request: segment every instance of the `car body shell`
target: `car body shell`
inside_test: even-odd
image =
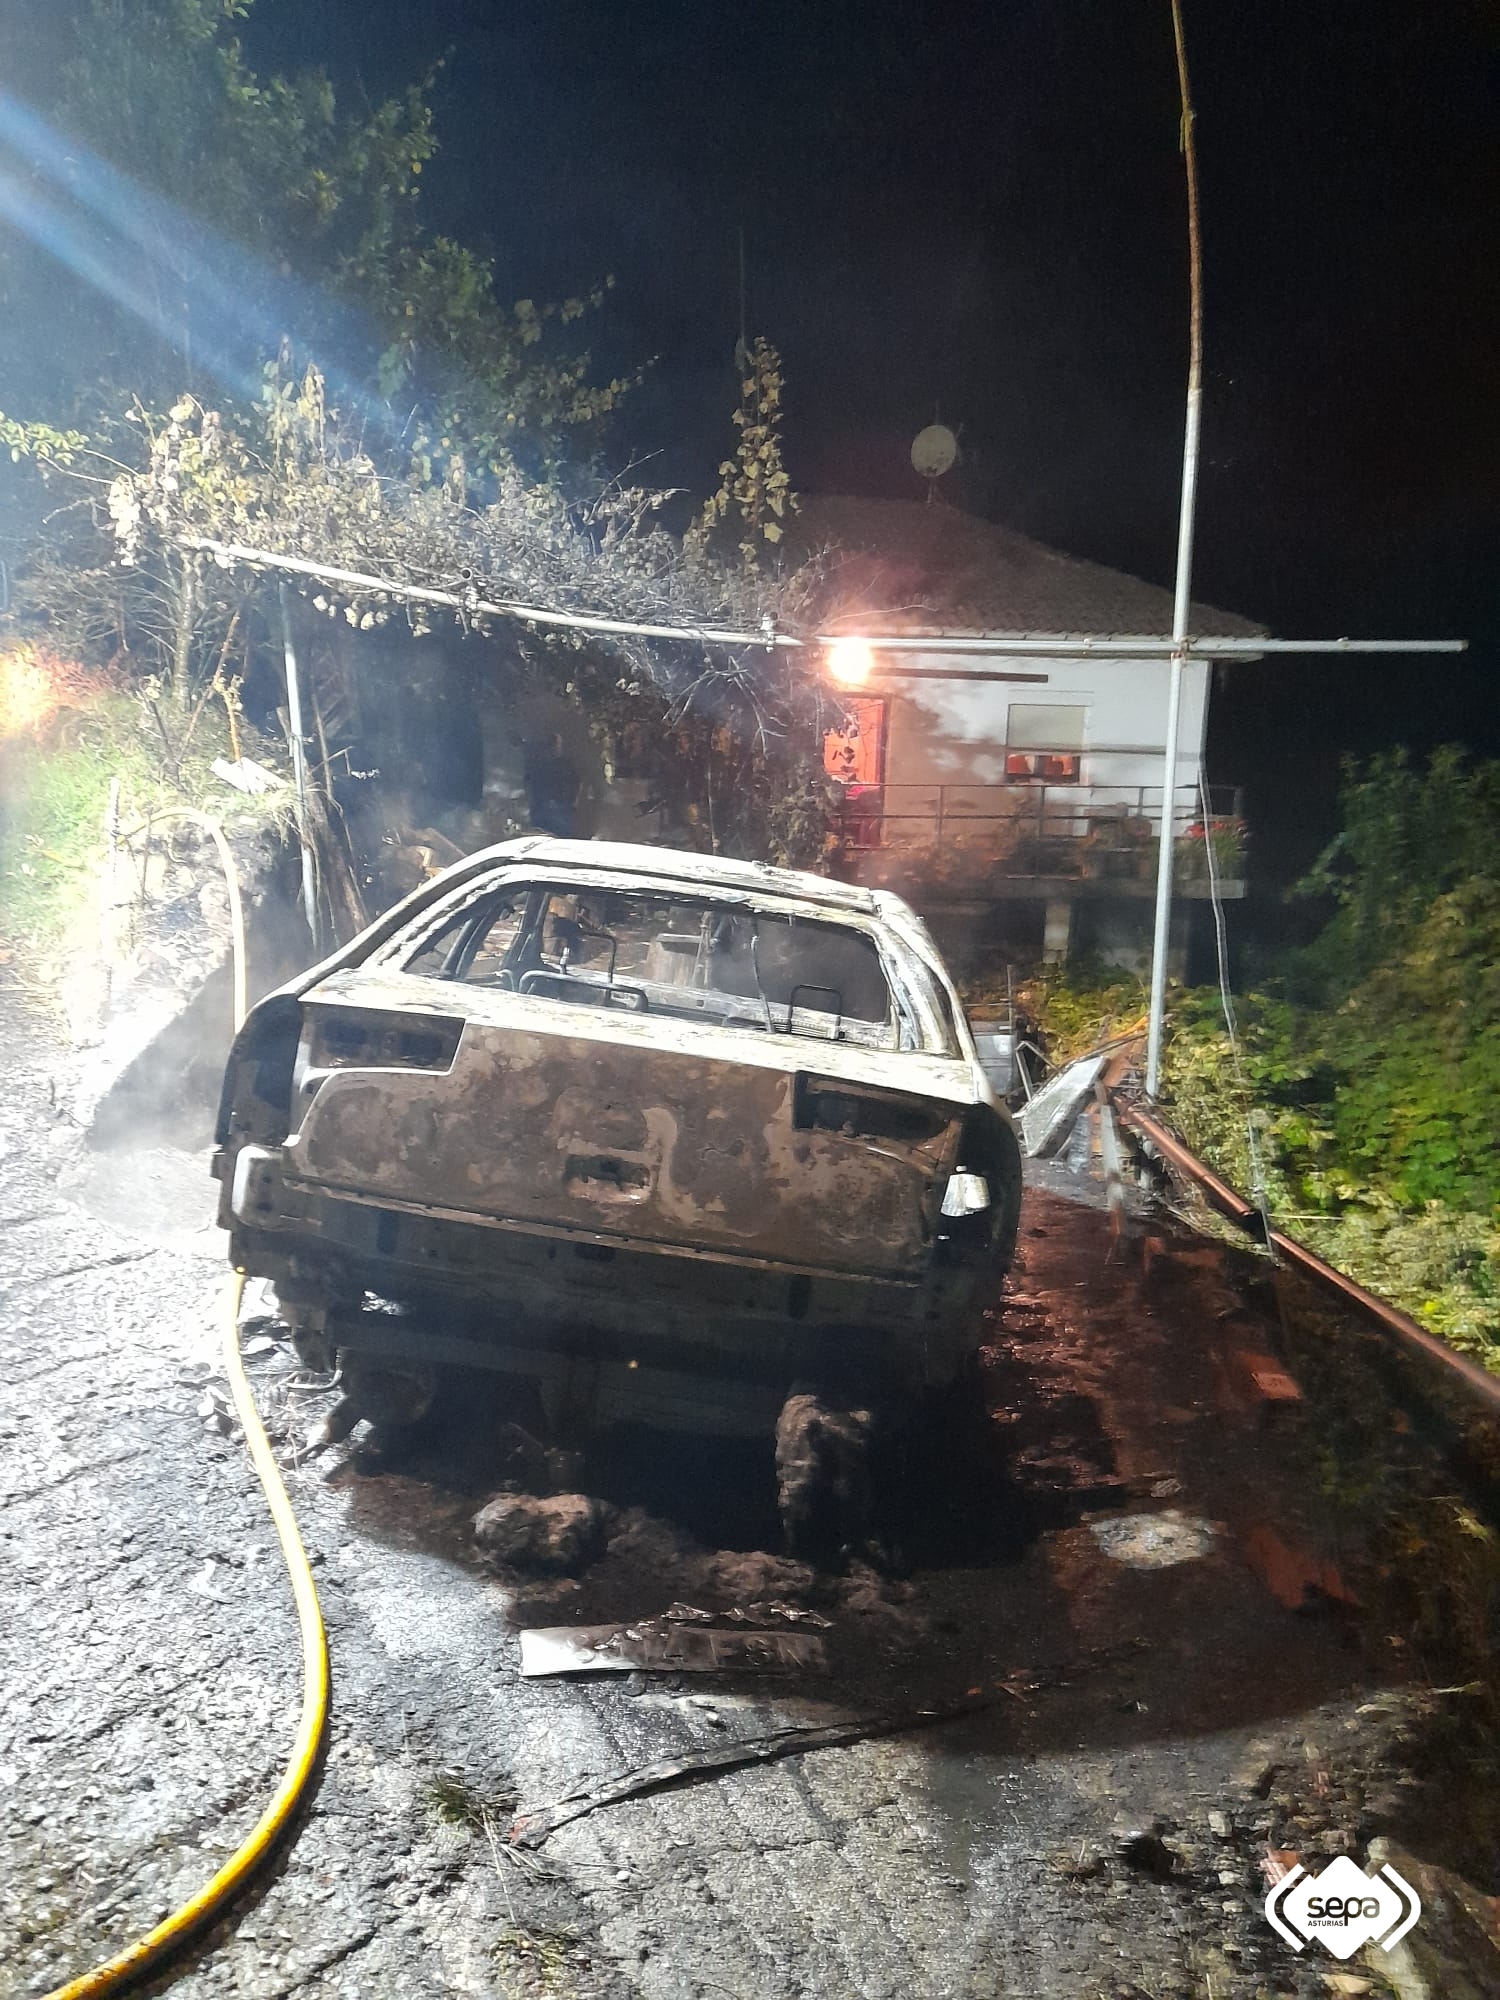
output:
[[[626,1417],[691,1429],[757,1430],[794,1380],[843,1376],[881,1394],[950,1381],[962,1368],[1013,1247],[1021,1177],[1013,1134],[985,1079],[953,985],[923,925],[898,898],[791,871],[625,844],[526,838],[469,857],[405,900],[353,942],[258,1005],[236,1041],[226,1073],[215,1166],[235,1264],[273,1279],[293,1313],[337,1316],[337,1338],[390,1356],[479,1363],[526,1376],[591,1423]],[[593,984],[551,967],[501,989],[412,971],[411,959],[486,900],[521,885],[589,896],[677,897],[774,926],[798,922],[878,956],[908,1046],[877,1046],[878,1032],[792,1003],[726,1022],[659,1011],[640,982]],[[970,1214],[944,1215],[950,1186],[972,1191],[978,1175],[987,1200]],[[405,1311],[359,1310],[366,1293]]]

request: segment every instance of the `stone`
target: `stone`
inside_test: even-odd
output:
[[[474,1536],[481,1548],[496,1561],[518,1569],[535,1569],[557,1573],[572,1573],[584,1568],[603,1549],[606,1523],[601,1503],[583,1494],[562,1494],[547,1498],[507,1493],[493,1498],[474,1518]]]

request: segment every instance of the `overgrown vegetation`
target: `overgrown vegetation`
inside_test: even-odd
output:
[[[242,722],[233,742],[224,705],[201,701],[170,758],[165,751],[162,720],[152,696],[113,677],[94,675],[32,646],[18,645],[0,653],[0,930],[13,945],[22,945],[42,978],[61,954],[97,943],[101,876],[113,803],[116,834],[129,837],[140,824],[184,805],[210,808],[234,830],[247,831],[274,825],[289,814],[289,794],[283,789],[255,798],[233,792],[212,777],[212,761],[261,746]]]
[[[830,854],[830,789],[817,764],[822,699],[806,665],[758,640],[799,619],[817,571],[788,569],[777,547],[795,502],[780,453],[781,363],[763,338],[741,351],[735,451],[692,531],[680,542],[660,525],[666,494],[605,472],[606,421],[633,378],[598,379],[577,333],[608,297],[607,279],[559,303],[499,302],[492,264],[426,225],[420,177],[436,146],[428,80],[388,103],[349,112],[321,75],[256,76],[235,36],[252,0],[79,0],[36,30],[18,71],[39,115],[12,103],[0,129],[52,206],[0,240],[0,288],[19,305],[0,332],[5,398],[0,525],[24,536],[13,570],[12,630],[97,673],[99,758],[68,747],[56,773],[36,774],[12,815],[13,875],[28,924],[63,921],[40,906],[72,876],[102,817],[94,767],[129,765],[143,804],[152,784],[195,800],[201,764],[243,725],[240,689],[257,688],[270,765],[289,776],[287,724],[278,716],[283,616],[277,572],[219,559],[205,541],[230,542],[396,582],[396,591],[291,578],[286,588],[330,622],[302,619],[299,641],[318,744],[309,814],[326,921],[336,935],[363,922],[365,875],[340,818],[339,775],[365,766],[348,632],[460,630],[484,644],[489,688],[544,684],[585,715],[607,773],[626,762],[689,845],[817,867]],[[758,635],[742,647],[612,636],[493,616],[483,607],[505,601],[677,628],[711,625]],[[426,672],[449,673],[451,655],[426,653]]]
[[[1264,1201],[1273,1218],[1333,1263],[1455,1344],[1500,1369],[1500,764],[1473,764],[1451,747],[1417,767],[1399,749],[1346,769],[1341,796],[1341,831],[1294,894],[1327,897],[1333,913],[1313,945],[1283,955],[1253,991],[1235,997],[1239,1046],[1232,1043],[1216,987],[1174,994],[1163,1055],[1162,1097],[1190,1144],[1234,1185]],[[1144,1024],[1145,982],[1120,968],[1073,962],[1029,980],[1021,994],[1061,1061]]]
[[[8,103],[0,132],[37,192],[29,226],[0,236],[0,286],[10,305],[0,332],[0,374],[12,412],[94,431],[134,399],[160,410],[185,389],[216,405],[253,396],[261,362],[286,338],[318,356],[344,401],[358,391],[372,425],[425,438],[436,455],[521,457],[537,470],[584,449],[629,382],[596,380],[577,333],[610,289],[607,277],[556,304],[497,298],[493,263],[429,226],[421,176],[440,145],[431,102],[436,70],[387,100],[350,107],[321,71],[257,75],[237,37],[253,0],[63,0],[54,8],[30,10],[9,40]]]
[[[1062,965],[1045,967],[1031,976],[1020,989],[1019,1000],[1044,1031],[1052,1060],[1061,1065],[1115,1038],[1135,1032],[1143,1027],[1149,997],[1146,981],[1128,969],[1085,958],[1073,958]]]
[[[1500,765],[1472,765],[1450,748],[1419,769],[1399,750],[1346,770],[1341,801],[1342,830],[1302,888],[1333,897],[1335,912],[1314,945],[1285,959],[1276,979],[1238,1001],[1241,1056],[1237,1067],[1215,993],[1185,994],[1173,1008],[1162,1086],[1186,1137],[1239,1186],[1252,1188],[1259,1167],[1270,1212],[1325,1257],[1453,1342],[1500,1367]]]

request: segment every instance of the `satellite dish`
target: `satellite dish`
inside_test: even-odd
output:
[[[956,436],[948,427],[934,423],[920,431],[911,445],[911,462],[916,472],[929,481],[937,480],[952,467],[957,457],[958,447]]]

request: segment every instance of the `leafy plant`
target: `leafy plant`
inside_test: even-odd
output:
[[[0,333],[0,376],[16,409],[97,434],[130,397],[160,410],[184,387],[221,407],[253,396],[258,365],[290,331],[392,437],[420,430],[435,461],[460,453],[471,471],[524,449],[533,470],[552,468],[614,408],[633,378],[596,382],[576,331],[605,302],[609,279],[555,304],[497,299],[490,261],[426,226],[421,179],[439,145],[430,99],[436,71],[386,100],[351,111],[321,71],[257,75],[238,37],[252,0],[85,0],[26,26],[8,84],[28,95],[38,117],[22,115],[12,133],[39,188],[49,190],[102,285],[54,255],[57,230],[8,234],[0,249],[0,287],[13,306]]]
[[[1239,1187],[1252,1188],[1259,1168],[1270,1212],[1321,1254],[1449,1339],[1500,1369],[1500,935],[1500,765],[1470,765],[1459,751],[1447,748],[1418,770],[1398,751],[1345,771],[1342,830],[1305,886],[1333,896],[1335,913],[1314,945],[1285,959],[1279,989],[1239,997],[1240,1050],[1235,1059],[1214,992],[1185,994],[1173,1005],[1162,1090],[1190,1143]]]
[[[1416,767],[1401,747],[1374,757],[1362,768],[1352,759],[1345,761],[1340,794],[1341,829],[1293,894],[1330,896],[1336,905],[1334,917],[1312,947],[1287,964],[1289,989],[1314,1002],[1340,996],[1387,961],[1394,945],[1421,922],[1437,897],[1468,880],[1494,876],[1500,845],[1500,763],[1470,764],[1458,746],[1435,750],[1424,769]]]
[[[1052,1060],[1060,1065],[1116,1036],[1130,1032],[1142,1023],[1149,997],[1146,982],[1134,971],[1087,958],[1075,958],[1056,966],[1048,966],[1030,976],[1019,990],[1018,998],[1043,1031]]]
[[[689,558],[712,551],[728,534],[738,536],[737,551],[742,566],[750,575],[759,571],[761,558],[782,541],[787,519],[798,507],[782,460],[780,434],[782,381],[780,356],[768,340],[758,336],[741,358],[741,402],[731,418],[739,434],[735,454],[719,466],[721,485],[707,501],[685,540]]]

